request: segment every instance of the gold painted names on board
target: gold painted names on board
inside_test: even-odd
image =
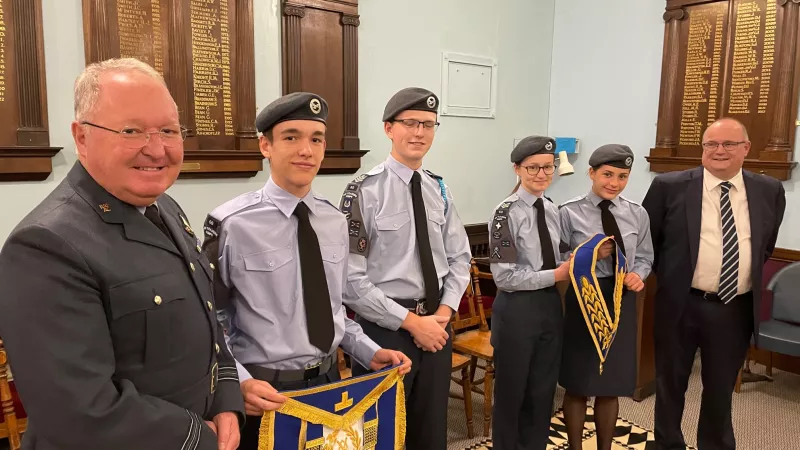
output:
[[[693,8],[689,14],[689,25],[684,82],[679,139],[679,145],[695,146],[700,143],[702,132],[708,117],[715,115],[718,93],[722,43],[722,27],[724,20],[724,11],[715,5]]]
[[[740,1],[736,8],[736,20],[734,34],[730,94],[728,110],[728,114],[751,114],[751,101],[757,93],[755,86],[760,79],[758,70],[760,63],[760,53],[759,38],[763,32],[762,24],[765,12],[757,0]]]
[[[195,124],[197,135],[221,136],[234,136],[231,85],[231,51],[228,0],[190,0],[190,13],[193,71]]]
[[[5,38],[6,32],[5,11],[4,6],[4,0],[0,0],[0,102],[5,102],[6,80],[6,48],[5,46],[6,42]]]
[[[769,104],[768,100],[772,76],[772,69],[774,65],[776,35],[777,23],[777,5],[776,0],[767,0],[762,57],[762,67],[760,81],[758,112],[760,114],[766,114]]]
[[[120,57],[132,57],[147,63],[152,66],[163,75],[163,38],[161,34],[161,9],[159,0],[116,0]]]

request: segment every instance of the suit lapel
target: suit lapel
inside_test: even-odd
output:
[[[757,183],[752,172],[743,171],[743,176],[747,198],[750,224],[751,238],[751,266],[753,269],[753,275],[760,275],[756,273],[757,268],[761,268],[763,264],[761,250],[761,240],[764,235],[762,228],[763,223],[761,219],[763,202],[759,195],[757,188]],[[753,280],[761,278],[752,276]],[[753,286],[754,290],[758,287]]]
[[[691,262],[692,272],[695,270],[698,257],[702,214],[703,174],[702,168],[698,168],[693,171],[692,176],[687,186],[685,194],[686,211]]]
[[[162,210],[161,216],[170,232],[175,243],[186,261],[191,261],[194,259],[188,244],[187,239],[188,231],[185,230],[182,222],[169,208],[165,207]]]

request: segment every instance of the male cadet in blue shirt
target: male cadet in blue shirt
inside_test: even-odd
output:
[[[339,206],[347,216],[350,239],[349,271],[344,301],[358,314],[358,321],[370,337],[384,347],[400,349],[413,360],[413,370],[404,380],[407,397],[407,449],[446,449],[447,427],[447,407],[450,379],[452,347],[447,328],[451,316],[458,307],[469,280],[470,249],[466,232],[458,215],[450,192],[440,177],[422,169],[423,158],[431,146],[437,126],[438,97],[430,91],[419,88],[402,89],[390,99],[383,113],[384,131],[392,142],[392,150],[387,160],[347,186]],[[364,373],[366,369],[353,365],[354,374]]]
[[[328,107],[324,99],[314,94],[298,92],[279,98],[261,111],[256,120],[261,152],[270,161],[271,175],[263,189],[244,194],[216,208],[206,220],[204,249],[211,260],[217,262],[215,285],[221,317],[237,367],[247,415],[260,417],[264,410],[276,410],[286,399],[275,391],[302,389],[340,380],[335,351],[339,345],[359,362],[375,370],[402,363],[401,373],[410,370],[410,360],[400,352],[382,349],[364,334],[360,326],[346,317],[342,302],[342,292],[347,270],[347,224],[341,212],[326,200],[311,191],[311,184],[320,167],[326,148],[325,136]],[[260,420],[250,416],[242,432],[241,449],[257,449]]]

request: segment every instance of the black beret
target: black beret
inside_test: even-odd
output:
[[[397,93],[390,99],[385,108],[382,120],[385,122],[390,121],[403,111],[412,110],[428,111],[438,113],[439,99],[433,92],[422,88],[411,87],[402,90]]]
[[[279,98],[271,103],[260,112],[257,117],[255,123],[257,131],[263,133],[271,129],[276,125],[282,122],[292,120],[311,120],[325,123],[328,116],[328,106],[326,101],[322,97],[315,94],[304,92],[295,92]]]
[[[556,143],[553,138],[542,136],[528,136],[520,141],[515,147],[511,154],[510,158],[512,163],[519,164],[531,155],[542,154],[555,154]]]
[[[617,144],[607,144],[596,149],[591,155],[588,163],[590,167],[596,168],[602,165],[611,165],[609,166],[625,169],[631,169],[634,159],[634,153],[628,146]]]

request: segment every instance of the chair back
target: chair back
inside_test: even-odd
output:
[[[24,431],[25,421],[18,421],[16,416],[14,403],[8,377],[9,372],[7,354],[4,348],[2,340],[0,338],[0,420],[0,438],[8,438],[11,450],[15,450],[20,448],[20,434]]]
[[[778,271],[770,281],[767,289],[773,293],[772,314],[773,319],[800,325],[800,262],[795,262]]]
[[[488,331],[487,315],[481,294],[480,293],[479,278],[477,277],[478,269],[473,258],[471,262],[470,273],[471,277],[466,289],[464,300],[467,302],[468,310],[466,314],[462,314],[457,311],[451,323],[454,333],[468,329],[473,328],[477,326],[481,331]]]

